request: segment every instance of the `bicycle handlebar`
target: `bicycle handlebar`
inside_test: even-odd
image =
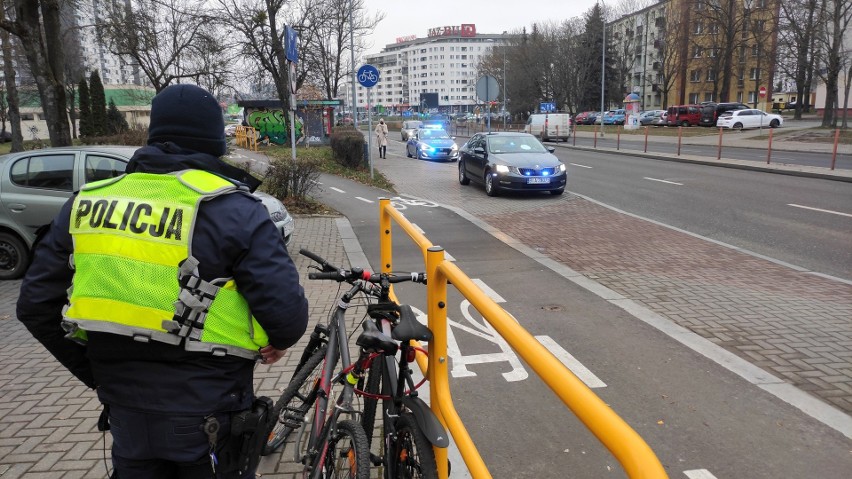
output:
[[[419,283],[426,284],[426,274],[421,272],[415,272],[403,274],[386,274],[372,273],[361,268],[353,268],[350,270],[346,270],[333,265],[318,255],[306,249],[300,249],[299,253],[311,259],[319,264],[322,271],[309,273],[308,278],[312,280],[333,280],[339,282],[351,282],[359,280],[375,284],[379,284],[384,280],[391,284],[399,283],[409,281]]]

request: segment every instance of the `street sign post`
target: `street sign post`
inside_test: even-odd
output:
[[[494,101],[498,98],[499,88],[496,78],[490,75],[484,75],[477,80],[476,89],[478,99],[483,102],[490,102]],[[486,120],[487,122],[488,131],[490,134],[490,108],[489,106]]]
[[[371,101],[370,94],[370,89],[378,83],[380,74],[378,69],[374,66],[369,64],[365,64],[358,69],[357,76],[358,82],[367,89],[367,104],[368,126],[367,138],[368,142],[368,155],[370,167],[371,180],[374,177],[372,155],[372,144],[371,140],[372,136],[372,131],[371,112],[370,105]]]

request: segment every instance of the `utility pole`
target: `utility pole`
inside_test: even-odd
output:
[[[605,90],[605,76],[606,54],[606,19],[603,6],[603,2],[601,2],[602,28],[602,61],[601,84],[601,117],[600,115],[601,123],[601,137],[604,136]]]
[[[349,22],[350,28],[350,42],[351,64],[352,73],[351,84],[352,97],[350,103],[350,107],[354,128],[358,128],[357,108],[356,95],[356,73],[357,71],[355,63],[354,46],[354,33],[353,18],[354,0],[350,0]]]

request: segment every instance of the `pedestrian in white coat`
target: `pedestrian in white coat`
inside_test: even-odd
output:
[[[386,154],[388,142],[388,129],[383,119],[380,119],[374,130],[376,136],[377,144],[379,148],[380,158],[386,158]]]

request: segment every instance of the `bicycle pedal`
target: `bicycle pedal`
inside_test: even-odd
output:
[[[384,464],[384,459],[380,456],[377,455],[373,453],[370,453],[370,460],[373,466],[380,466]]]

